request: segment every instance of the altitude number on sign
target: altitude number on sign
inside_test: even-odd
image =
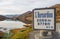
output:
[[[46,28],[53,28],[53,26],[46,26]]]

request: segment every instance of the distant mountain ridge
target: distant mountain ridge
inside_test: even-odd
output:
[[[20,16],[18,15],[0,15],[0,21],[6,20],[7,19],[16,20],[16,17]]]

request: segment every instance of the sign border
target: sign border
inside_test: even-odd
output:
[[[33,21],[32,24],[33,22],[32,27],[33,25],[33,30],[45,30],[52,31],[56,31],[56,8],[37,8],[33,9],[32,13],[33,11]],[[34,10],[45,10],[46,9],[54,9],[54,20],[55,18],[54,23],[54,29],[53,30],[49,29],[34,29]]]

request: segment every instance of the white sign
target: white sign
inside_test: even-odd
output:
[[[49,30],[55,30],[55,9],[47,8],[43,8],[45,9],[34,9],[33,18],[34,24],[33,22],[34,29],[43,29],[46,30],[44,29]]]

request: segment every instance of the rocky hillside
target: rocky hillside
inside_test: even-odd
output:
[[[33,12],[29,11],[25,13],[20,15],[20,16],[17,17],[18,20],[23,22],[27,24],[30,24],[32,21],[32,13]]]

